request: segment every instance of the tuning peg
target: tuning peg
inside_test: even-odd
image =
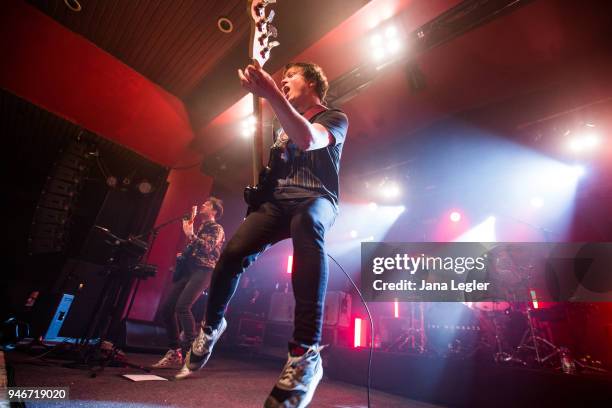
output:
[[[269,14],[265,19],[267,23],[271,23],[273,20],[275,16],[275,11],[273,10],[271,10]]]
[[[266,51],[268,52],[273,48],[280,45],[280,42],[278,41],[272,41],[271,43],[270,41],[266,47]]]
[[[281,44],[277,41],[273,41],[269,43],[268,42],[267,46],[260,51],[260,54],[262,58],[267,59],[270,52],[272,48],[273,48],[280,45]]]
[[[277,28],[273,25],[269,24],[268,27],[268,37],[272,37],[276,38],[278,36],[278,32]]]
[[[276,2],[276,0],[264,0],[254,6],[258,11],[259,9],[258,13],[262,12],[269,4],[275,4]]]
[[[261,35],[257,38],[261,46],[263,46],[267,43],[269,42],[270,38],[277,38],[278,34],[277,30],[274,26],[270,25],[267,30],[266,33]]]
[[[264,32],[268,30],[269,29],[268,27],[273,20],[275,15],[274,9],[269,13],[268,17],[263,17],[258,20],[257,25],[258,30]]]

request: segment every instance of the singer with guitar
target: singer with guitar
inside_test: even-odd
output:
[[[209,359],[213,348],[228,325],[224,317],[229,302],[235,292],[241,275],[258,256],[270,246],[291,237],[293,245],[293,261],[292,284],[296,303],[293,338],[289,342],[288,361],[265,403],[265,407],[305,407],[311,400],[323,373],[320,344],[323,319],[323,308],[328,276],[328,265],[325,247],[325,233],[333,224],[338,211],[338,193],[340,158],[348,127],[348,118],[339,110],[326,108],[323,104],[328,88],[328,82],[324,73],[318,65],[310,63],[291,63],[285,66],[280,88],[255,57],[254,62],[237,73],[242,86],[256,97],[265,99],[277,117],[280,127],[275,130],[269,165],[261,179],[267,183],[250,189],[245,194],[249,207],[248,215],[226,246],[213,272],[205,321],[186,358],[182,372],[184,376],[203,367]],[[255,9],[258,28],[265,19],[262,13]],[[259,55],[268,55],[269,47]]]
[[[187,243],[185,247],[177,258],[170,291],[162,307],[161,312],[168,337],[169,349],[166,353],[152,368],[180,368],[183,363],[183,357],[196,335],[195,321],[191,310],[194,303],[209,285],[213,269],[220,255],[221,248],[225,237],[223,228],[216,222],[223,214],[223,202],[215,197],[211,197],[200,206],[193,206],[191,214],[184,217],[182,224]],[[179,341],[179,322],[184,332],[184,342]]]

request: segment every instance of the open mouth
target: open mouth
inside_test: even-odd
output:
[[[289,90],[290,90],[288,86],[284,86],[283,88],[282,86],[282,91],[285,96],[287,96],[289,92]]]

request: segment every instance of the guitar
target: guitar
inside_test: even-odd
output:
[[[189,260],[195,246],[196,240],[191,242],[182,250],[180,255],[176,257],[175,268],[172,279],[174,283],[176,282],[188,274],[189,270]],[[189,219],[185,218],[182,220],[186,221],[188,220],[192,225],[198,212],[198,206],[192,206],[191,210],[191,214]]]
[[[176,259],[175,268],[172,279],[173,283],[178,281],[189,273],[189,261],[192,253],[195,246],[195,240],[185,247],[181,253]]]
[[[244,189],[244,200],[248,206],[247,215],[258,209],[260,205],[267,201],[272,192],[274,180],[270,167],[263,165],[263,99],[253,95],[253,114],[256,120],[255,133],[253,137],[252,154],[252,162],[253,184]],[[262,68],[269,59],[271,50],[280,44],[276,39],[278,30],[271,24],[275,14],[273,10],[266,16],[266,7],[270,4],[274,4],[277,0],[248,0],[248,12],[251,18],[251,32],[249,46],[249,57]]]

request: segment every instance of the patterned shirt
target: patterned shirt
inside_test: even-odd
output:
[[[222,226],[214,221],[209,221],[204,222],[200,225],[194,238],[191,239],[186,249],[188,251],[186,254],[190,259],[190,263],[195,266],[201,268],[213,269],[215,266],[220,256],[222,246],[225,239],[225,235]]]

